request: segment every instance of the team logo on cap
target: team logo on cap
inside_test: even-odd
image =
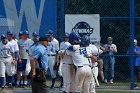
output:
[[[77,32],[80,36],[81,37],[84,35],[89,35],[89,37],[91,33],[92,35],[94,28],[91,28],[89,24],[86,22],[81,21],[83,22],[79,22],[73,27],[75,28],[72,28],[73,33],[74,32]]]

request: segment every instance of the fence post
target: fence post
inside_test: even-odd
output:
[[[65,33],[64,28],[65,28],[64,26],[65,24],[64,23],[65,11],[64,13],[65,9],[64,4],[64,0],[61,0],[61,17],[60,18],[61,22],[60,20],[61,24],[61,35],[64,36],[64,31]]]
[[[130,90],[133,90],[134,88],[134,0],[130,0],[130,48],[131,46],[130,51]]]

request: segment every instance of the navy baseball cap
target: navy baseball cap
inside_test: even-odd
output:
[[[7,31],[7,34],[12,35],[13,35],[13,32],[11,31]]]
[[[54,33],[52,30],[48,30],[48,34],[51,35],[55,34]]]
[[[7,38],[6,35],[2,34],[1,37],[1,39]]]
[[[29,33],[26,29],[25,32],[24,30],[22,34],[29,35]]]
[[[69,33],[65,33],[64,38],[68,38],[69,37]]]
[[[24,32],[19,32],[19,35],[22,35],[23,33]]]
[[[34,36],[38,36],[38,33],[37,32],[33,32],[32,36],[33,35]]]

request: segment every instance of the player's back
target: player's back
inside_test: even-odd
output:
[[[81,47],[75,51],[67,51],[66,53],[71,56],[72,56],[73,62],[75,66],[81,66],[86,65],[90,65],[91,60],[90,59],[90,58],[85,57],[85,53],[88,51],[90,51],[91,53],[91,51],[90,47]]]

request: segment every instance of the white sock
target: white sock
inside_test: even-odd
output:
[[[21,80],[21,84],[23,84],[23,80]]]
[[[17,81],[17,85],[19,85],[19,82],[21,81]]]
[[[27,85],[27,81],[24,81],[24,85]]]

